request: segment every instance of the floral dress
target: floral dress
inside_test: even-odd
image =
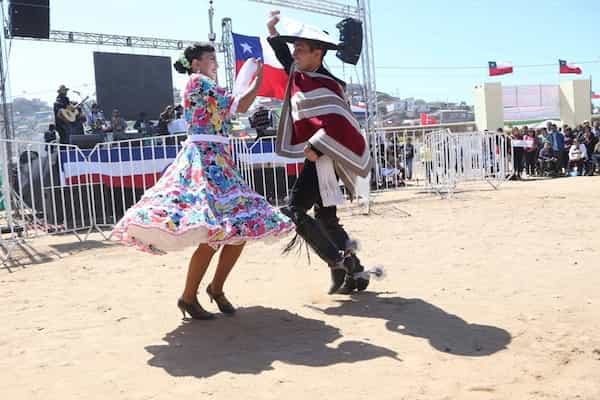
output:
[[[234,99],[211,79],[199,74],[194,74],[190,78],[184,93],[184,108],[190,136],[172,164],[167,169],[156,185],[146,191],[140,201],[131,207],[114,228],[112,237],[116,240],[148,252],[160,254],[206,243],[215,248],[227,244],[239,244],[246,241],[283,236],[295,229],[291,220],[269,204],[264,198],[249,187],[235,168],[230,152],[230,146],[223,138],[228,135],[230,129],[229,112]],[[206,135],[215,135],[214,140],[208,140]]]

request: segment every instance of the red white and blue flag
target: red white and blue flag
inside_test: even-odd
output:
[[[232,33],[236,64],[236,76],[239,71],[247,59],[254,58],[261,60],[263,63],[263,79],[261,87],[258,92],[258,96],[268,97],[280,99],[284,98],[288,80],[288,76],[283,67],[277,59],[273,50],[266,40],[257,36],[249,36]]]
[[[492,76],[497,76],[502,75],[509,74],[513,73],[513,67],[512,63],[506,62],[502,62],[490,61],[489,63],[488,61],[489,71],[489,75]]]
[[[99,183],[112,187],[147,189],[154,185],[174,160],[181,146],[170,145],[164,146],[156,146],[98,148],[92,149],[73,149],[60,151],[60,167],[61,181],[63,185],[71,185],[84,184],[88,182]],[[232,143],[232,151],[234,158],[243,165],[248,165],[254,168],[264,165],[270,165],[285,166],[288,175],[298,175],[302,168],[297,159],[284,157],[277,155],[274,150],[274,140],[264,139],[260,141],[236,141]]]
[[[569,63],[565,60],[559,60],[559,73],[562,74],[582,74],[582,69],[577,65],[570,63]]]
[[[62,183],[68,185],[82,184],[87,182],[100,183],[114,187],[141,188],[148,188],[152,187],[176,157],[179,147],[172,145],[167,146],[160,146],[97,148],[90,150],[64,150],[60,152],[61,174]]]

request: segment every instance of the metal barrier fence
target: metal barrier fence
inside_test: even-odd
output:
[[[468,182],[488,182],[492,187],[496,188],[513,174],[508,141],[504,135],[484,132],[473,132],[453,133],[449,131],[439,131],[425,134],[423,146],[423,162],[425,169],[427,186],[432,190],[438,193],[452,193],[458,185]]]
[[[0,248],[4,262],[10,255],[11,250],[19,240],[50,234],[73,234],[83,242],[93,230],[103,234],[117,223],[131,205],[135,204],[158,179],[175,158],[187,136],[183,134],[176,136],[161,136],[97,144],[87,149],[71,145],[53,144],[16,140],[0,140],[1,189],[5,210],[0,212]],[[458,183],[470,181],[487,181],[496,187],[507,175],[511,166],[506,137],[499,135],[473,132],[453,133],[447,130],[385,130],[376,131],[367,139],[373,158],[373,168],[370,178],[359,183],[361,194],[368,211],[369,192],[404,189],[428,190],[439,193],[453,191]],[[301,171],[303,160],[282,157],[275,154],[275,137],[257,139],[231,138],[230,143],[233,160],[239,172],[249,185],[275,206],[286,204],[291,190]],[[12,160],[8,160],[9,153],[14,155]]]

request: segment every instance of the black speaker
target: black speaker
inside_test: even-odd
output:
[[[352,18],[346,18],[337,24],[336,27],[340,32],[338,50],[336,56],[345,63],[355,65],[358,63],[362,50],[363,36],[362,21]]]
[[[10,26],[11,37],[25,37],[45,39],[49,39],[50,27],[49,0],[12,0],[9,6]]]

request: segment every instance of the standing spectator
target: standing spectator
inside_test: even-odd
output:
[[[574,133],[576,138],[581,142],[582,142],[583,138],[584,128],[582,124],[578,125],[577,126]]]
[[[558,161],[559,169],[563,163],[563,151],[565,147],[565,138],[563,133],[559,132],[555,124],[551,124],[551,128],[549,136],[551,140],[552,148],[554,154]]]
[[[406,138],[406,143],[404,147],[405,162],[406,168],[406,179],[411,180],[412,178],[413,169],[414,149],[414,145],[412,144],[412,140],[411,136]]]
[[[599,174],[600,172],[600,141],[597,141],[597,142],[593,150],[593,152],[591,158],[593,162],[598,171]],[[593,169],[592,168],[592,173],[593,173]]]
[[[576,171],[578,176],[581,176],[584,164],[587,157],[587,150],[584,144],[580,143],[579,139],[575,138],[571,147],[569,151],[569,170]]]
[[[535,175],[535,171],[537,155],[538,151],[538,145],[537,138],[533,129],[531,129],[523,135],[524,148],[525,166],[525,170],[528,176],[530,177]]]
[[[174,115],[174,111],[172,106],[167,106],[163,112],[160,115],[158,123],[158,135],[169,135],[168,126],[168,125],[173,119]]]
[[[541,128],[539,136],[539,141],[540,147],[543,146],[544,142],[550,142],[552,146],[552,138],[547,129],[545,128]]]
[[[591,155],[593,154],[595,147],[598,141],[598,139],[592,134],[591,127],[587,126],[588,127],[584,127],[584,137],[583,144],[586,148],[586,152],[587,156],[585,165],[586,175],[590,176],[593,175],[594,165],[591,159]]]
[[[600,139],[600,121],[596,120],[592,129],[592,132],[596,138]]]
[[[513,154],[513,159],[514,179],[520,180],[523,170],[523,162],[524,154],[523,141],[523,137],[518,127],[514,127],[512,131],[511,138],[511,142]]]
[[[49,124],[48,131],[47,129],[44,133],[44,139],[45,143],[55,143],[57,139],[57,136],[58,132],[57,132],[55,124]]]
[[[175,115],[175,119],[179,119],[183,118],[183,107],[180,103],[179,105],[175,106],[174,111]]]
[[[564,138],[564,146],[562,154],[560,168],[564,170],[565,175],[568,171],[569,152],[575,138],[575,136],[571,128],[567,126],[565,131]]]

